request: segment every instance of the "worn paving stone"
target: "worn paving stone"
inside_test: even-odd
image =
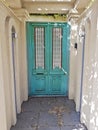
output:
[[[48,100],[47,105],[43,103],[41,105],[40,112],[47,112],[56,105],[54,104],[56,103],[52,103],[52,105]]]
[[[74,125],[78,123],[80,123],[79,118],[79,113],[77,113],[74,111],[73,111],[69,113],[64,113],[62,117],[63,119],[64,125],[70,125],[68,126],[73,125]]]
[[[40,112],[40,102],[31,102],[27,103],[25,101],[22,105],[22,112],[32,112],[36,113]]]
[[[17,124],[13,127],[12,126],[11,130],[88,130],[80,123],[79,116],[79,112],[78,114],[75,110],[75,104],[73,100],[68,100],[68,98],[64,97],[46,97],[42,98],[32,97],[34,98],[29,98],[29,100],[28,101],[23,103],[22,106],[22,113],[17,116],[18,118]]]
[[[43,126],[45,127],[48,126],[46,127],[53,126],[58,126],[57,119],[57,118],[54,114],[50,114],[47,112],[42,112],[40,113],[39,122],[39,126]]]
[[[17,124],[16,122],[15,128],[31,128],[32,122],[28,120],[23,119],[25,120],[18,119]]]
[[[69,100],[67,99],[65,103],[65,107],[66,105],[71,111],[75,111],[75,102],[73,100]]]
[[[64,126],[60,128],[62,129],[60,130],[73,130],[73,126]]]
[[[18,128],[12,127],[11,130],[38,130],[35,128]]]
[[[23,112],[19,114],[18,113],[18,117],[17,115],[18,119],[25,119],[29,120],[30,118],[30,120],[36,118],[38,118],[38,113],[30,112]]]
[[[84,125],[83,125],[79,123],[80,124],[66,126],[61,127],[61,130],[87,130]]]
[[[43,99],[40,104],[41,105],[40,110],[40,112],[48,112],[54,105],[55,107],[56,99],[57,98],[43,98]]]
[[[66,105],[66,103],[68,99],[69,98],[61,97],[60,98],[56,98],[56,100],[55,104],[59,106],[64,105]]]
[[[23,119],[27,119],[38,118],[38,114],[40,113],[28,112],[24,112],[20,114],[19,113],[18,118]]]
[[[16,125],[14,126],[17,128],[34,128],[38,126],[38,114],[36,114],[29,112],[24,112],[26,113],[22,113],[18,115],[18,120]]]
[[[50,127],[39,127],[38,130],[62,130],[58,127],[52,127],[54,126]]]

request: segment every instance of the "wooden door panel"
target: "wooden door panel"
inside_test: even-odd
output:
[[[34,95],[42,95],[46,94],[47,90],[47,86],[46,88],[47,84],[46,86],[47,80],[47,76],[43,75],[34,75],[32,78],[32,85],[31,92],[32,90],[31,95],[33,94]]]

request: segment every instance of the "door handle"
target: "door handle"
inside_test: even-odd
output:
[[[62,68],[62,70],[66,76],[68,73]]]

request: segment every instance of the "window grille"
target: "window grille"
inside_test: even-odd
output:
[[[45,64],[44,66],[44,61],[45,57],[44,59],[45,55],[45,47],[44,49],[45,43],[45,29],[42,27],[35,27],[35,33],[34,31],[35,35],[35,63],[36,69],[39,68],[43,68],[44,70]]]

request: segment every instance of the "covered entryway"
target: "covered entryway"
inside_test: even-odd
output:
[[[0,118],[0,130],[77,130],[81,130],[86,129],[83,124],[84,123],[88,130],[98,130],[98,48],[98,0],[31,0],[1,0],[0,3],[0,71]],[[69,50],[70,52],[70,59],[69,56]],[[69,38],[70,40],[70,46],[69,43]]]
[[[29,95],[44,95],[42,96],[49,95],[62,95],[66,96],[68,93],[68,86],[69,66],[69,38],[70,26],[66,23],[36,23],[28,22],[27,25],[27,34],[28,44],[27,42],[28,50],[28,66],[29,86]]]

